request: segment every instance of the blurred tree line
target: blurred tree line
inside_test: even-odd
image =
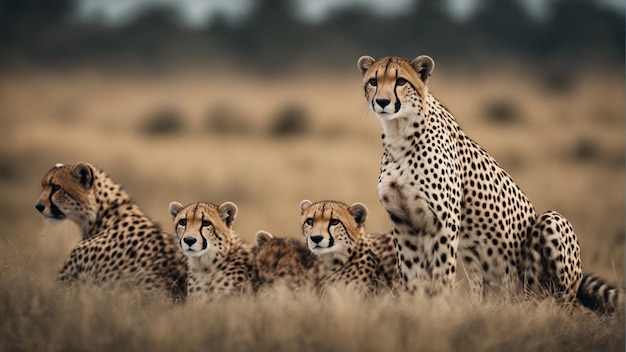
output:
[[[18,65],[45,65],[61,68],[76,65],[157,68],[219,64],[229,64],[259,72],[274,72],[288,68],[325,68],[352,69],[357,56],[367,54],[376,57],[391,55],[411,57],[426,53],[441,61],[460,63],[469,66],[487,66],[498,60],[516,59],[541,65],[563,66],[573,70],[583,66],[624,65],[624,14],[599,6],[595,0],[553,0],[549,2],[549,15],[542,19],[532,18],[520,4],[520,0],[483,0],[477,12],[470,18],[460,21],[450,16],[442,0],[419,0],[410,11],[394,17],[376,16],[365,8],[353,7],[332,14],[320,23],[303,22],[296,17],[292,0],[256,0],[253,12],[239,24],[219,17],[203,28],[193,28],[184,25],[173,9],[162,6],[152,6],[133,21],[121,26],[108,26],[95,22],[79,21],[76,17],[76,0],[0,0],[0,63],[5,69]]]

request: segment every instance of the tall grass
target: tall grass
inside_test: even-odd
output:
[[[599,316],[582,308],[569,311],[551,301],[501,300],[494,299],[481,303],[470,303],[460,294],[431,298],[382,296],[378,297],[362,297],[346,290],[337,290],[321,296],[306,290],[295,292],[278,289],[251,296],[225,298],[209,302],[170,303],[165,297],[147,296],[134,292],[88,287],[77,289],[63,289],[41,279],[24,277],[18,270],[2,269],[0,282],[0,350],[5,351],[175,351],[436,351],[621,351],[624,347],[623,309],[616,316]]]

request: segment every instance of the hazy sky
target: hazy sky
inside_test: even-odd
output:
[[[96,20],[113,25],[122,24],[131,20],[146,8],[156,4],[170,6],[178,11],[183,21],[191,26],[200,26],[212,20],[214,16],[220,15],[230,20],[235,21],[245,18],[255,1],[250,0],[94,0],[79,0],[78,17],[85,20]],[[315,22],[323,20],[329,12],[336,11],[357,4],[361,5],[383,16],[392,16],[408,10],[413,4],[413,0],[293,0],[299,17],[305,20]],[[446,0],[449,4],[451,12],[455,17],[462,19],[470,16],[482,0]],[[522,2],[531,14],[540,17],[546,15],[544,3],[548,0],[523,0]],[[624,11],[624,0],[598,0],[608,6],[622,12]]]

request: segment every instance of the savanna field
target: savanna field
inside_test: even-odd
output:
[[[246,241],[253,242],[256,231],[264,229],[278,236],[301,238],[299,204],[302,199],[362,202],[368,207],[367,229],[372,232],[388,232],[391,224],[375,193],[381,153],[380,123],[363,100],[360,75],[355,65],[354,72],[298,72],[273,76],[248,75],[232,71],[197,70],[149,73],[71,69],[59,71],[28,69],[0,73],[0,351],[224,351],[470,351],[624,351],[624,306],[614,316],[600,316],[583,308],[565,310],[551,300],[529,300],[521,297],[491,298],[479,303],[470,300],[461,267],[455,292],[430,299],[400,296],[360,297],[349,291],[332,291],[321,297],[309,291],[288,292],[281,290],[202,303],[171,304],[163,297],[88,287],[69,291],[55,285],[56,274],[81,235],[75,225],[69,222],[56,225],[46,223],[34,207],[41,190],[41,177],[56,163],[91,162],[120,182],[146,213],[172,232],[167,204],[175,200],[185,204],[197,201],[236,202],[239,210],[233,229]],[[448,107],[466,133],[493,155],[521,187],[539,212],[555,209],[572,222],[581,245],[583,268],[624,289],[624,69],[559,74],[508,65],[468,72],[445,64],[437,66],[429,82],[431,92]]]

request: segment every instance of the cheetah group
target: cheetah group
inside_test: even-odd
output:
[[[358,61],[367,106],[379,117],[383,130],[382,139],[383,148],[378,185],[379,200],[390,218],[390,232],[374,235],[366,230],[367,207],[359,202],[351,205],[332,200],[313,202],[304,199],[299,205],[302,239],[275,236],[265,231],[258,231],[255,243],[245,243],[233,229],[239,208],[233,203],[196,202],[184,205],[175,201],[169,204],[173,234],[145,215],[122,187],[96,166],[85,162],[69,165],[57,164],[42,178],[43,191],[35,208],[50,221],[72,220],[80,229],[83,237],[71,252],[58,276],[58,281],[65,285],[86,284],[122,286],[162,292],[177,300],[204,300],[239,294],[253,294],[280,286],[292,290],[311,288],[322,294],[332,287],[345,286],[360,294],[375,295],[383,293],[431,296],[451,290],[458,270],[466,272],[472,296],[481,299],[491,292],[551,297],[568,306],[579,304],[602,313],[614,312],[620,300],[620,290],[597,277],[582,272],[578,240],[570,223],[556,211],[537,213],[529,200],[503,168],[483,149],[463,132],[452,115],[428,90],[427,82],[434,68],[434,60],[424,55],[411,60],[395,57],[374,58],[364,55]]]

